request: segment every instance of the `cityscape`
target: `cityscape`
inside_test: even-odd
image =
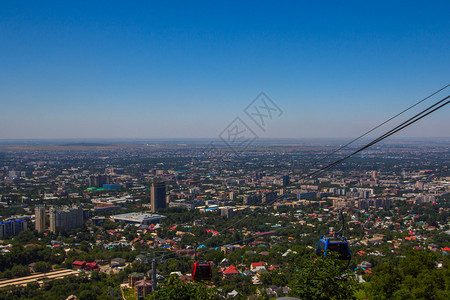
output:
[[[320,233],[325,234],[340,226],[338,211],[343,211],[346,225],[345,233],[352,256],[349,269],[360,286],[372,281],[385,260],[412,255],[409,250],[437,255],[435,259],[442,267],[448,252],[448,229],[450,176],[448,169],[449,141],[400,143],[394,139],[354,157],[316,178],[303,178],[304,174],[327,163],[323,161],[318,165],[310,164],[330,152],[330,146],[319,146],[308,141],[284,144],[261,143],[238,155],[227,149],[205,155],[203,144],[195,141],[176,145],[153,144],[81,145],[2,146],[0,154],[1,167],[2,219],[0,233],[3,271],[0,283],[5,295],[9,293],[32,294],[30,282],[36,282],[38,287],[52,278],[63,280],[71,276],[86,279],[94,277],[104,281],[110,276],[108,291],[128,299],[148,296],[174,274],[185,283],[193,282],[192,265],[197,255],[211,264],[213,277],[202,288],[214,289],[218,297],[232,298],[252,295],[256,297],[283,297],[291,292],[292,275],[314,252]]]
[[[323,300],[450,299],[450,82],[447,74],[450,67],[450,2],[440,0],[418,1],[274,1],[270,0],[224,1],[34,1],[1,1],[0,29],[0,300],[38,299],[75,300],[245,300]]]

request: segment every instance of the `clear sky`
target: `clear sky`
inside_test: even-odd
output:
[[[152,1],[22,1],[2,0],[0,5],[0,139],[23,138],[177,138],[216,137],[236,117],[240,117],[259,137],[355,137],[450,82],[450,1]],[[450,136],[450,108],[446,107],[407,129],[402,135],[418,137]],[[265,132],[256,126],[243,111],[262,90],[282,109],[283,114],[267,123]]]

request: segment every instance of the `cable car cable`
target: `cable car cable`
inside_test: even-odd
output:
[[[383,122],[356,138],[355,138],[344,145],[334,150],[322,158],[317,160],[310,165],[313,165],[317,164],[339,151],[347,147],[351,144],[367,135],[380,127],[394,119],[413,108],[423,102],[440,92],[449,87],[450,85],[450,84],[449,84],[445,86],[426,97],[412,105],[400,112]]]
[[[339,164],[358,153],[368,148],[390,136],[403,129],[409,126],[423,118],[428,115],[441,108],[448,104],[449,104],[450,100],[428,112],[427,111],[446,100],[450,97],[449,95],[441,100],[409,119],[376,139],[355,151],[348,155],[320,169],[303,176],[300,180],[313,176],[316,176],[326,171]]]
[[[428,112],[427,111],[446,100],[450,97],[449,95],[441,100],[399,125],[389,131],[371,142],[362,147],[348,155],[320,169],[312,172],[300,178],[299,181],[307,178],[313,176],[317,176],[326,171],[339,164],[358,153],[368,148],[401,130],[409,126],[430,114],[439,109],[445,106],[450,103],[450,100]],[[257,211],[255,210],[252,214],[248,215],[234,223],[235,224],[240,222]],[[269,205],[274,203],[283,197],[276,197]],[[447,86],[431,95],[433,95],[444,89],[450,85]],[[413,107],[420,103],[419,102],[412,106]],[[209,237],[206,241],[212,238],[213,237]],[[422,102],[429,98],[422,100]]]

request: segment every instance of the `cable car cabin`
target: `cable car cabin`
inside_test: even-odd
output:
[[[212,277],[212,271],[211,266],[209,262],[194,262],[192,269],[192,277],[194,281],[211,281]]]
[[[323,234],[320,238],[316,251],[316,255],[322,255],[323,252],[323,257],[325,257],[328,250],[339,254],[338,258],[343,261],[347,261],[347,267],[351,258],[351,254],[349,248],[348,243],[345,237],[337,236],[339,237],[325,237]]]

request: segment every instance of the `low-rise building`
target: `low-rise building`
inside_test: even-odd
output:
[[[124,222],[128,224],[141,225],[147,225],[161,223],[162,221],[163,220],[167,218],[166,216],[158,215],[159,214],[137,213],[125,213],[127,214],[114,215],[110,217],[112,221],[117,222]]]

